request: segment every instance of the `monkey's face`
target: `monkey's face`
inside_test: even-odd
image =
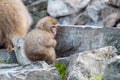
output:
[[[57,30],[57,25],[53,25],[51,28],[51,30],[54,35],[55,36],[56,36]]]
[[[48,17],[45,17],[39,21],[36,27],[42,30],[47,31],[53,33],[54,37],[56,35],[57,31],[57,20],[55,18],[47,16]]]
[[[52,32],[54,36],[56,35],[57,31],[57,23],[47,23],[46,26],[45,26],[47,31]]]

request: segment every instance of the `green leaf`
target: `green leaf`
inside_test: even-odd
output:
[[[56,63],[55,62],[54,67],[56,67],[57,72],[58,70],[59,76],[60,78],[64,80],[67,80],[67,75],[68,75],[66,71],[66,67],[65,67],[64,63]]]

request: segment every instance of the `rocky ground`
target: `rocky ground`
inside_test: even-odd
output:
[[[89,78],[90,80],[95,76],[97,76],[102,75],[103,80],[120,80],[120,56],[118,55],[120,52],[120,28],[119,30],[120,24],[120,0],[23,0],[26,6],[30,12],[34,22],[32,29],[34,26],[38,21],[39,20],[45,16],[49,15],[55,17],[59,22],[58,32],[56,38],[56,39],[58,43],[56,47],[56,54],[57,56],[56,63],[64,63],[66,70],[67,75],[65,80],[86,80]],[[12,40],[15,48],[15,51],[12,52],[8,52],[4,49],[0,49],[0,80],[62,80],[60,77],[59,72],[53,65],[49,65],[45,62],[44,61],[40,61],[35,63],[31,63],[26,57],[23,50],[24,38],[16,38]]]
[[[120,62],[120,56],[117,56],[116,52],[117,52],[116,48],[112,46],[109,46],[101,48],[94,50],[86,51],[79,53],[77,53],[68,57],[57,58],[56,63],[64,63],[68,74],[67,76],[67,80],[87,80],[87,78],[90,78],[96,76],[103,75],[103,80],[119,80],[120,78],[119,68]],[[52,66],[54,65],[49,65],[45,62],[44,61],[40,61],[35,63],[28,64],[24,64],[20,65],[21,63],[18,57],[21,57],[17,55],[16,56],[19,64],[15,63],[9,64],[0,64],[0,80],[33,80],[62,80],[58,74],[58,72],[55,67]],[[23,57],[23,62],[25,60]],[[24,57],[22,55],[20,56]],[[14,54],[13,52],[12,54]]]
[[[34,24],[36,24],[38,20],[47,15],[49,15],[57,18],[59,22],[59,24],[74,25],[89,25],[93,26],[110,27],[120,27],[120,1],[118,0],[23,0],[31,13],[34,19]]]

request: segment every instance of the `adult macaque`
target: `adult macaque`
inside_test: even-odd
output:
[[[6,50],[12,51],[13,49],[12,38],[19,37],[24,37],[26,34],[32,22],[31,16],[29,14],[26,8],[22,2],[21,0],[0,0],[0,46],[4,46],[8,49]]]
[[[57,25],[56,27],[57,21],[57,20],[51,17],[48,16],[44,18],[39,21],[35,28],[36,29],[34,29],[29,33],[28,34],[25,38],[24,48],[26,55],[30,61],[34,62],[35,61],[43,60],[47,62],[49,64],[51,64],[55,62],[56,58],[55,49],[54,49],[56,45],[57,42],[56,41],[54,38],[56,34],[57,30]]]

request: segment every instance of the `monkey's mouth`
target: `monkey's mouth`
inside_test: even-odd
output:
[[[56,35],[57,31],[57,29],[56,28],[52,28],[52,32],[54,36]]]

